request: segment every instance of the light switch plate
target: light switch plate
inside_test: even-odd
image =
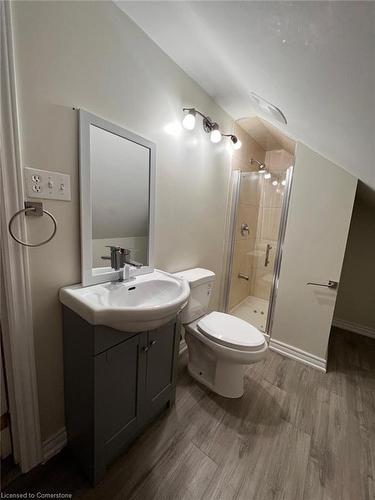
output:
[[[53,199],[65,201],[71,201],[70,179],[70,175],[57,172],[48,171],[25,167],[24,170],[24,177],[27,197],[42,199]]]

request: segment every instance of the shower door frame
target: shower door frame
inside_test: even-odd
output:
[[[284,242],[290,202],[294,165],[291,165],[286,171],[286,182],[282,207],[281,214],[273,273],[273,277],[269,301],[266,325],[264,335],[271,338],[272,333],[273,319],[276,301],[282,258]],[[228,240],[224,293],[224,312],[229,313],[229,302],[235,243],[236,226],[239,202],[241,179],[241,174],[253,174],[258,172],[243,172],[239,170],[232,171],[231,186],[231,195],[229,223]]]

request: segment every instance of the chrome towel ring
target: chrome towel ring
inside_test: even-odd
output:
[[[25,202],[25,208],[18,211],[12,216],[9,222],[8,226],[9,232],[12,238],[18,243],[24,246],[29,247],[38,247],[43,245],[47,243],[52,240],[55,235],[57,231],[57,222],[54,216],[48,211],[44,209],[41,202]],[[52,220],[53,224],[53,231],[51,235],[45,240],[39,243],[28,243],[23,241],[13,234],[12,227],[13,222],[17,216],[21,214],[21,213],[25,213],[25,215],[36,216],[43,216],[44,213]]]

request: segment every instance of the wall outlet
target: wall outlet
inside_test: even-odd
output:
[[[24,177],[27,197],[42,199],[53,199],[65,201],[71,201],[70,179],[70,175],[26,167],[24,169]]]

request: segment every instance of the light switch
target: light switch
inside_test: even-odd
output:
[[[24,174],[26,193],[28,197],[43,199],[53,199],[67,201],[71,201],[70,182],[70,175],[57,172],[48,171],[25,167],[24,170]]]

